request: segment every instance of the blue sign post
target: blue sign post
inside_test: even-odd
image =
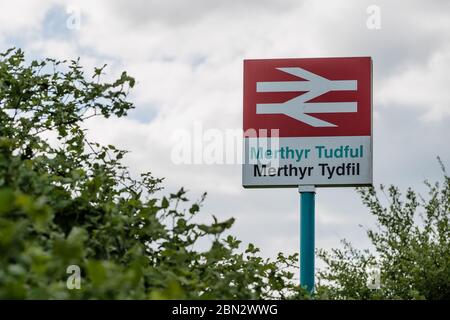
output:
[[[315,186],[299,186],[300,200],[300,285],[305,288],[311,294],[314,290],[314,280],[315,258]]]

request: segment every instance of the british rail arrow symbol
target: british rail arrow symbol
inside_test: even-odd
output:
[[[314,127],[336,127],[335,124],[314,117],[308,114],[323,113],[348,113],[357,112],[357,102],[329,102],[313,103],[308,101],[317,97],[330,91],[357,91],[357,80],[330,80],[321,76],[298,67],[285,67],[276,69],[306,80],[300,81],[257,82],[256,92],[306,92],[283,103],[265,103],[256,105],[256,114],[283,114]]]

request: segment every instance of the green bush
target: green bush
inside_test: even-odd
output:
[[[124,72],[116,81],[109,83],[102,81],[103,68],[95,68],[92,78],[87,78],[78,61],[58,61],[50,59],[33,61],[27,66],[22,50],[11,49],[0,56],[0,298],[35,299],[152,299],[191,298],[252,299],[294,297],[303,297],[305,293],[292,282],[293,274],[285,268],[296,264],[297,255],[286,257],[280,254],[276,261],[262,259],[253,245],[240,249],[240,240],[222,234],[233,225],[234,220],[218,221],[215,217],[210,224],[197,224],[193,219],[199,212],[205,195],[197,202],[189,203],[184,189],[161,199],[154,195],[160,188],[161,179],[154,178],[150,173],[143,173],[138,180],[133,178],[121,161],[126,152],[111,145],[103,146],[88,140],[82,125],[84,120],[95,116],[122,117],[134,106],[127,98],[128,90],[134,86],[135,80]],[[77,265],[81,271],[81,289],[68,290],[66,280],[72,280],[71,265]],[[208,251],[195,251],[195,244],[202,238],[209,239],[211,245]],[[48,143],[48,133],[56,135],[57,143]]]
[[[432,184],[425,182],[429,190],[427,200],[409,188],[403,198],[397,187],[391,186],[386,190],[382,185],[381,190],[388,204],[384,206],[373,188],[362,188],[358,190],[364,203],[377,220],[377,229],[368,229],[367,234],[374,248],[374,252],[367,250],[357,250],[348,241],[343,241],[343,249],[335,249],[330,252],[320,250],[317,255],[326,262],[327,268],[318,273],[321,284],[318,289],[318,293],[323,298],[338,299],[450,299],[450,179],[446,173],[444,167],[440,161],[444,175],[444,182]],[[379,289],[372,289],[367,285],[369,273],[368,268],[378,267],[380,274],[380,283]]]

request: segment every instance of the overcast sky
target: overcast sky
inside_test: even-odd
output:
[[[126,160],[134,172],[151,171],[156,176],[165,178],[165,192],[175,191],[182,186],[190,190],[190,197],[195,200],[205,191],[209,193],[201,218],[208,220],[211,213],[222,219],[234,216],[237,220],[232,233],[242,240],[255,243],[265,256],[274,256],[279,251],[290,253],[297,252],[299,244],[299,217],[298,194],[296,189],[244,190],[241,185],[241,165],[175,165],[171,160],[174,130],[182,128],[191,131],[197,121],[206,129],[239,129],[242,125],[242,84],[243,58],[270,58],[368,56],[373,57],[374,121],[374,184],[396,184],[404,190],[408,185],[424,193],[422,180],[438,181],[443,177],[435,157],[439,155],[450,168],[450,4],[449,0],[411,1],[312,0],[308,1],[243,0],[148,0],[60,1],[0,0],[0,47],[2,51],[13,46],[24,48],[28,59],[50,57],[64,59],[81,57],[81,62],[90,72],[95,67],[108,63],[106,78],[113,78],[125,69],[138,80],[131,97],[136,107],[126,119],[93,120],[89,123],[91,138],[103,143],[111,143],[131,151]],[[316,243],[318,248],[331,248],[339,245],[339,239],[346,238],[360,247],[369,246],[363,227],[372,227],[374,221],[353,188],[317,189],[316,216]],[[372,5],[380,9],[380,28],[368,28],[367,23],[374,11]]]

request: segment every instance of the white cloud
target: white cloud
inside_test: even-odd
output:
[[[435,154],[440,154],[445,161],[450,161],[450,149],[446,147],[445,139],[450,133],[448,124],[450,97],[446,87],[450,80],[447,71],[450,67],[448,1],[411,1],[407,2],[378,1],[381,11],[381,30],[366,29],[367,7],[372,1],[277,1],[273,0],[255,1],[180,1],[90,1],[76,1],[82,15],[80,30],[68,32],[67,37],[51,36],[62,30],[42,32],[44,19],[53,1],[25,1],[3,2],[0,7],[0,34],[22,41],[25,51],[31,50],[34,55],[70,58],[80,55],[83,63],[90,69],[95,65],[109,64],[107,77],[112,78],[124,69],[137,78],[137,83],[132,95],[138,109],[133,118],[104,120],[96,119],[88,123],[92,137],[104,143],[113,143],[131,151],[126,160],[134,172],[151,171],[157,176],[167,177],[166,186],[171,191],[185,185],[194,198],[206,190],[211,194],[205,205],[205,218],[212,212],[221,218],[236,217],[235,235],[262,247],[264,255],[272,255],[281,250],[291,251],[298,249],[298,195],[296,190],[243,190],[240,185],[241,171],[238,165],[211,166],[201,165],[174,165],[170,159],[172,133],[179,128],[191,129],[195,121],[200,121],[205,128],[240,128],[242,123],[242,59],[249,58],[371,55],[374,60],[374,84],[375,182],[394,183],[403,186],[419,183],[425,177],[432,179],[440,175],[438,166],[433,167]],[[358,224],[368,225],[374,222],[351,189],[319,189],[317,201],[317,246],[332,247],[343,236],[364,247],[367,243]],[[152,115],[148,121],[138,120],[147,113]],[[425,117],[429,122],[418,121],[419,116]],[[61,19],[63,29],[66,19]]]
[[[40,1],[32,0],[16,0],[12,1],[0,1],[0,34],[5,34],[17,36],[21,33],[25,32],[30,33],[40,30],[43,20],[51,5],[55,3],[55,0],[44,0]]]
[[[399,106],[405,109],[405,113],[412,109],[417,109],[422,115],[423,119],[434,122],[439,120],[448,121],[448,116],[450,116],[450,92],[449,88],[450,78],[450,47],[443,50],[435,52],[427,62],[419,66],[411,66],[401,73],[394,75],[385,81],[380,89],[378,96],[381,103],[386,106]]]

